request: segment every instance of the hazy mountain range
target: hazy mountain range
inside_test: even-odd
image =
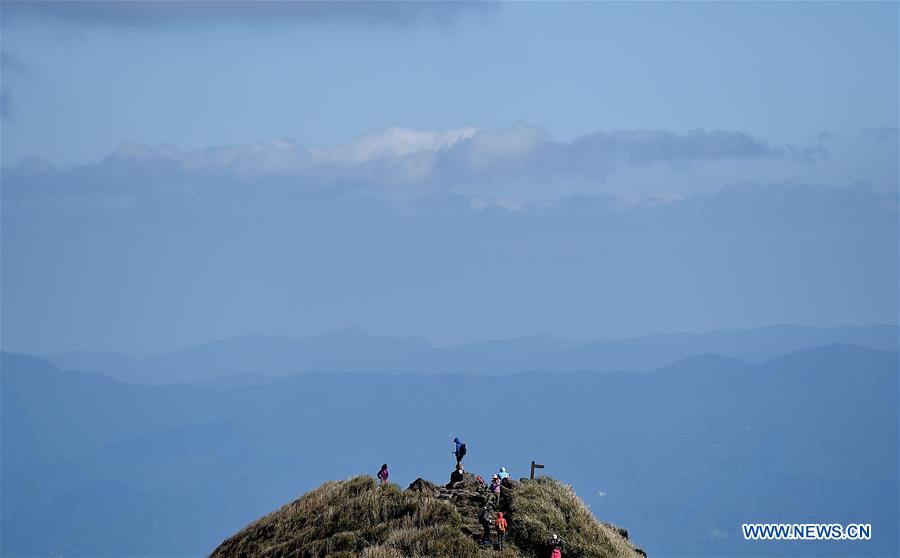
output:
[[[521,373],[513,375],[326,373],[297,374],[232,388],[204,384],[149,386],[124,383],[100,374],[63,370],[35,356],[2,354],[2,555],[7,556],[204,556],[229,534],[326,480],[373,472],[384,462],[391,464],[392,478],[403,485],[420,476],[443,482],[453,464],[449,441],[458,434],[469,444],[468,469],[484,475],[505,464],[515,477],[526,475],[532,458],[546,464],[544,472],[573,485],[600,519],[628,527],[634,541],[652,556],[896,556],[898,552],[898,352],[836,344],[795,351],[757,364],[710,354],[689,357],[650,372]],[[770,543],[742,541],[741,522],[872,522],[874,538],[869,542]],[[761,345],[744,351],[759,355]]]
[[[712,353],[758,363],[787,352],[834,343],[850,343],[881,350],[897,350],[900,331],[896,325],[846,326],[830,328],[818,328],[784,325],[754,329],[656,335],[623,339],[579,340],[542,336],[487,341],[437,347],[419,337],[392,337],[371,335],[359,328],[347,328],[323,335],[303,338],[268,335],[248,335],[144,357],[115,353],[72,352],[43,355],[46,359],[63,368],[99,372],[127,382],[150,384],[214,380],[230,385],[257,383],[266,377],[301,372],[354,372],[507,374],[531,370],[566,372],[585,370],[614,370],[649,371],[690,355]]]

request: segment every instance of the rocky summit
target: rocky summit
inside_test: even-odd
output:
[[[371,476],[361,476],[342,481],[330,481],[277,510],[259,519],[225,541],[213,551],[211,558],[242,557],[315,557],[348,558],[452,557],[549,558],[552,551],[547,541],[556,533],[563,542],[562,557],[637,558],[647,554],[632,544],[625,529],[597,520],[571,487],[549,477],[503,481],[498,504],[482,480],[468,473],[461,481],[441,485],[419,478],[402,491],[396,484],[381,485]],[[502,550],[498,543],[496,526],[492,526],[490,540],[485,540],[480,518],[486,506],[493,521],[501,511],[509,524]]]

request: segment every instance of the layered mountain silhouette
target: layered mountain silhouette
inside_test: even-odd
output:
[[[701,334],[671,334],[609,340],[576,340],[545,336],[519,338],[437,347],[418,337],[392,337],[371,335],[361,328],[348,328],[323,335],[296,339],[284,336],[248,335],[140,358],[116,353],[62,353],[46,355],[47,359],[63,368],[100,372],[123,381],[153,385],[166,383],[203,381],[215,385],[247,385],[265,382],[270,377],[299,372],[351,372],[507,374],[531,370],[570,372],[585,370],[616,371],[649,371],[694,354],[713,353],[759,363],[790,351],[836,343],[849,343],[880,350],[898,350],[900,331],[896,325],[873,325],[818,328],[794,326],[774,326],[756,329],[715,331]]]
[[[392,479],[404,486],[417,478],[444,479],[453,465],[450,440],[458,434],[469,444],[468,470],[486,477],[503,465],[517,478],[526,476],[531,459],[546,464],[545,474],[570,483],[599,519],[628,527],[632,540],[650,555],[743,556],[898,556],[898,354],[843,343],[794,351],[760,363],[712,354],[694,355],[649,372],[522,373],[507,375],[332,373],[292,374],[254,385],[184,384],[150,386],[125,383],[101,374],[64,370],[36,356],[3,354],[0,363],[0,432],[3,440],[0,473],[0,546],[8,556],[117,556],[202,555],[251,522],[328,479],[375,473],[382,462],[391,464]],[[741,522],[872,523],[871,541],[780,543],[742,540]]]

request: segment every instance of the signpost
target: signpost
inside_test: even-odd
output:
[[[543,469],[544,465],[543,464],[539,464],[532,460],[531,463],[531,467],[530,478],[533,480],[535,477],[535,469]]]

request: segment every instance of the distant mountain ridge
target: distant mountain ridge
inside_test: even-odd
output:
[[[546,464],[545,473],[570,483],[599,518],[628,527],[633,540],[651,556],[898,556],[898,545],[898,409],[900,353],[846,344],[834,344],[787,353],[757,365],[714,354],[697,354],[650,372],[530,372],[507,376],[306,373],[276,378],[264,384],[224,389],[208,384],[145,386],[116,381],[102,374],[62,370],[39,357],[0,354],[0,427],[3,441],[0,542],[4,556],[200,556],[246,524],[327,479],[375,472],[384,461],[391,465],[391,479],[405,483],[417,478],[446,479],[453,462],[449,440],[459,434],[468,443],[467,468],[484,476],[505,465],[515,477],[527,476],[530,459]],[[739,524],[746,522],[872,522],[872,541],[805,541],[801,544],[742,540]]]
[[[265,381],[266,376],[281,376],[298,372],[348,372],[508,374],[531,370],[570,372],[582,370],[613,370],[650,371],[691,355],[713,353],[757,363],[797,350],[836,343],[848,343],[879,350],[898,350],[900,346],[900,328],[896,325],[875,324],[867,326],[844,326],[826,328],[780,325],[755,329],[725,330],[697,334],[689,333],[662,334],[631,338],[599,340],[578,340],[539,336],[477,342],[437,347],[420,337],[396,337],[371,335],[361,328],[352,327],[321,335],[301,338],[273,335],[245,335],[145,357],[113,353],[72,352],[43,355],[46,359],[63,368],[100,372],[123,381],[150,385],[209,381],[240,375],[242,384]]]

